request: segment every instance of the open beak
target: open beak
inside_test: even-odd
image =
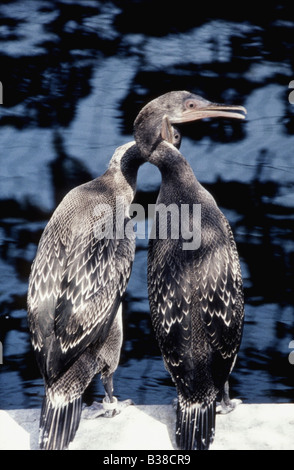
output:
[[[162,138],[168,142],[173,143],[173,129],[172,125],[177,124],[185,123],[207,118],[217,118],[221,117],[226,118],[241,119],[245,119],[247,112],[246,108],[242,106],[213,103],[202,98],[200,99],[191,99],[186,101],[184,110],[172,116],[165,115],[162,120],[161,133]]]
[[[241,106],[220,104],[207,102],[205,105],[194,108],[184,110],[179,118],[175,121],[171,120],[172,124],[175,123],[180,123],[189,122],[201,119],[209,118],[214,117],[220,117],[238,119],[245,119],[247,112],[245,107]]]

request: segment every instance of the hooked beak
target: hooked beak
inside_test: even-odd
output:
[[[207,102],[205,105],[189,109],[185,109],[182,113],[180,117],[175,120],[171,119],[172,124],[177,123],[191,122],[196,120],[214,117],[220,117],[238,119],[245,119],[247,112],[246,108],[242,106],[233,105],[229,105],[214,103]]]

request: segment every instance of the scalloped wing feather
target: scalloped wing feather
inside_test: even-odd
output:
[[[103,222],[98,216],[95,221],[79,214],[80,233],[70,233],[71,221],[61,224],[58,209],[44,230],[32,268],[28,296],[28,317],[33,346],[36,352],[38,362],[44,375],[50,380],[57,376],[66,368],[93,342],[103,343],[116,313],[130,276],[135,250],[135,238],[118,239],[112,238],[95,239],[94,223]]]
[[[177,241],[169,240],[168,244],[159,240],[155,241],[150,241],[148,256],[148,285],[149,297],[153,326],[161,349],[163,352],[165,362],[168,369],[178,366],[189,349],[191,342],[191,318],[190,314],[191,296],[191,289],[190,278],[186,274],[181,263],[181,257],[178,251]]]
[[[219,239],[220,243],[215,244],[214,248],[203,253],[200,252],[195,264],[195,274],[198,299],[203,319],[210,343],[214,351],[220,352],[224,359],[234,357],[238,350],[241,338],[244,312],[244,305],[242,280],[238,255],[235,242],[229,225],[224,216],[223,218],[227,233],[223,240]]]

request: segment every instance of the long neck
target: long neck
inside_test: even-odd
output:
[[[210,194],[200,183],[197,179],[191,167],[187,161],[177,149],[169,143],[162,141],[151,155],[149,161],[158,167],[162,176],[162,181],[157,203],[163,203],[167,205],[172,203],[177,205],[184,204],[200,204],[204,207],[216,208],[216,204],[213,197]]]
[[[135,142],[131,142],[117,149],[110,162],[108,170],[105,174],[106,178],[109,176],[114,179],[116,188],[118,192],[124,194],[126,198],[132,200],[136,189],[137,175],[139,167],[145,162]]]
[[[139,168],[145,161],[142,157],[139,150],[136,146],[132,152],[125,154],[121,161],[120,169],[122,175],[127,182],[132,188],[134,191],[136,188],[137,176]]]
[[[150,156],[157,146],[161,139],[160,133],[162,120],[157,111],[154,107],[147,105],[138,115],[135,121],[134,126],[134,135],[136,143],[142,155],[148,162]]]
[[[187,179],[189,174],[195,179],[193,172],[190,166],[174,145],[171,144],[162,138],[163,114],[159,113],[157,107],[151,102],[140,112],[135,121],[134,126],[134,135],[136,143],[144,159],[158,167],[162,174],[162,180],[181,177],[187,174]],[[173,135],[170,136],[175,145],[179,148],[180,146],[181,140],[176,141]],[[175,131],[174,126],[171,131]]]
[[[145,160],[157,166],[161,173],[162,177],[162,182],[160,191],[160,195],[164,199],[171,199],[172,193],[176,199],[180,197],[186,200],[191,200],[196,197],[203,189],[199,182],[198,182],[190,165],[175,146],[161,138],[162,116],[159,118],[155,108],[147,108],[137,116],[134,126],[134,134],[137,146]]]
[[[187,161],[177,149],[173,145],[168,143],[169,142],[162,141],[151,154],[148,161],[158,167],[161,173],[163,183],[171,183],[186,187],[194,186],[198,183],[191,167]]]

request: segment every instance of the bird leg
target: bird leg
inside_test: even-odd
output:
[[[113,396],[113,374],[109,375],[111,376],[102,376],[102,381],[104,386],[105,392],[105,396],[103,400],[103,406],[105,410],[105,417],[112,417],[119,413],[118,411],[117,413],[117,407],[118,403],[117,398]]]
[[[103,403],[93,402],[91,406],[86,407],[83,411],[83,418],[88,419],[94,419],[101,416],[109,418],[116,416],[118,414],[126,407],[134,404],[130,399],[119,402],[115,396],[113,396],[113,375],[102,377],[102,381],[104,386],[105,392],[105,396],[102,402]]]
[[[177,410],[178,402],[178,398],[174,398],[172,401],[172,407],[175,412]]]
[[[230,382],[226,381],[222,391],[221,401],[217,403],[217,407],[216,409],[217,413],[222,414],[226,414],[234,410],[238,404],[242,403],[242,400],[236,399],[232,399],[231,401],[229,394],[229,383]]]
[[[103,400],[103,405],[106,411],[105,413],[105,417],[113,417],[118,414],[126,407],[135,404],[129,399],[119,402],[116,397],[113,396],[113,373],[109,376],[103,377],[102,380],[104,386],[105,392],[105,396]]]

